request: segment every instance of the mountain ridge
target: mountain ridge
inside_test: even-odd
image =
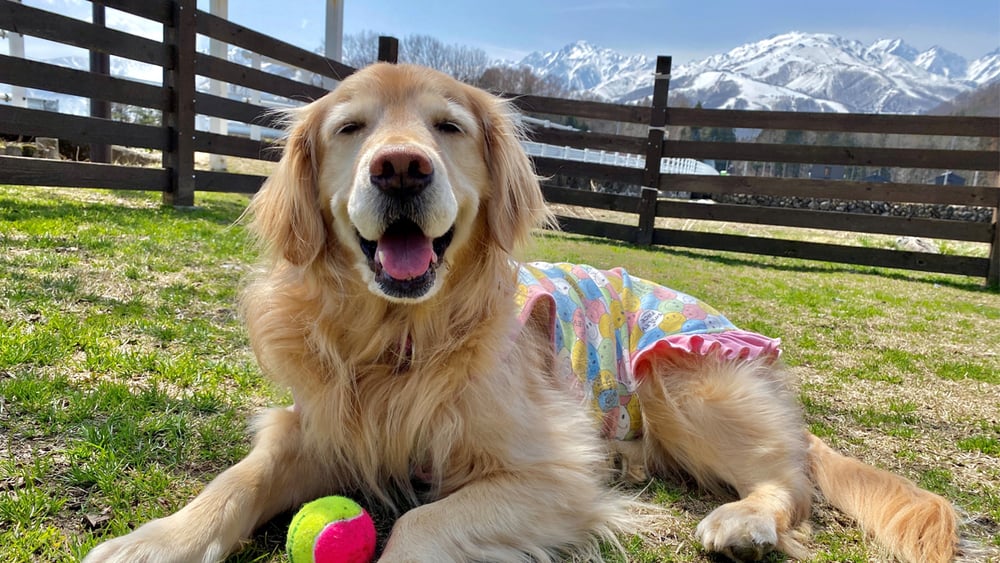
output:
[[[869,44],[828,33],[807,33],[792,31],[738,46],[728,51],[675,67],[672,72],[671,93],[710,108],[877,113],[921,113],[1000,78],[1000,48],[971,61],[936,45],[922,52],[898,38],[877,40]],[[556,51],[532,53],[509,66],[527,66],[540,75],[557,77],[572,92],[619,103],[637,102],[651,94],[654,59],[641,55],[626,55],[578,40]]]
[[[673,68],[671,83],[672,104],[681,105],[700,103],[707,108],[866,113],[922,113],[1000,81],[1000,48],[970,61],[937,45],[921,52],[901,39],[880,39],[868,45],[832,34],[789,32],[739,46],[728,51]],[[574,94],[620,103],[645,103],[652,92],[653,59],[642,55],[627,55],[580,40],[555,51],[531,53],[518,62],[505,61],[502,65],[529,68],[537,74],[557,78]],[[110,74],[156,84],[163,78],[160,68],[113,56]],[[28,94],[59,100],[63,113],[87,113],[86,99],[32,91]],[[316,83],[316,77],[300,69],[266,61],[261,69],[297,80]],[[86,57],[61,57],[47,62],[84,70],[89,66]],[[249,66],[249,57],[242,49],[231,47],[227,58]],[[246,88],[230,87],[230,95],[247,96]],[[207,89],[207,79],[199,77],[198,88]],[[266,95],[262,98],[271,103],[273,96]]]

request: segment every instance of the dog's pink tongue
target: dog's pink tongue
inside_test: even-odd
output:
[[[385,273],[396,280],[406,280],[420,277],[428,271],[435,257],[431,239],[424,236],[418,236],[386,233],[378,242],[377,251],[377,257]]]

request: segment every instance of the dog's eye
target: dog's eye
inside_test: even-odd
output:
[[[341,135],[349,135],[358,132],[364,128],[364,123],[354,122],[349,122],[342,125],[337,129],[336,134]]]
[[[459,125],[451,121],[443,120],[435,124],[435,128],[439,131],[443,133],[452,134],[459,134],[464,132]]]

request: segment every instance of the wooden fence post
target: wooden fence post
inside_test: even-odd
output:
[[[1000,190],[997,190],[994,205],[992,217],[992,230],[993,234],[989,259],[989,264],[986,283],[988,287],[996,288],[1000,289]]]
[[[177,207],[194,206],[195,180],[194,175],[195,95],[196,23],[197,0],[173,0],[171,23],[164,25],[164,42],[169,45],[169,67],[164,67],[164,84],[169,90],[170,103],[169,110],[164,112],[163,126],[167,128],[169,137],[169,148],[163,154],[163,167],[169,171],[171,185],[163,194],[163,203]]]
[[[378,41],[378,61],[393,63],[398,63],[398,48],[399,46],[397,38],[388,36],[379,36]]]
[[[656,207],[659,190],[660,169],[663,156],[663,144],[667,119],[667,104],[672,58],[668,56],[659,56],[657,59],[646,149],[638,227],[637,244],[644,245],[652,245],[655,226]]]
[[[89,72],[106,75],[110,74],[110,54],[91,50],[89,54]],[[100,143],[91,143],[89,149],[90,161],[96,163],[112,163],[111,145]],[[90,98],[90,116],[100,118],[107,119],[111,117],[110,104],[106,99]],[[106,16],[105,7],[100,1],[93,1],[92,6],[92,25],[104,27],[106,23]]]
[[[648,246],[652,245],[655,231],[655,221],[659,191],[655,188],[644,186],[641,188],[639,208],[639,228],[637,244]]]

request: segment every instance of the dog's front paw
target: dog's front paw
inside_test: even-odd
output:
[[[169,517],[151,521],[129,534],[105,542],[97,546],[84,558],[83,563],[213,563],[222,559],[226,554],[219,543],[194,530],[186,532]]]
[[[412,509],[400,517],[395,523],[377,563],[457,563],[473,559],[460,551],[459,544],[448,540],[448,534],[439,533],[438,523],[439,519],[435,514],[435,508],[440,503],[433,503]]]
[[[706,551],[720,553],[739,561],[753,561],[761,559],[775,548],[778,542],[776,523],[773,517],[755,510],[741,502],[733,502],[718,507],[698,524],[696,533]]]

